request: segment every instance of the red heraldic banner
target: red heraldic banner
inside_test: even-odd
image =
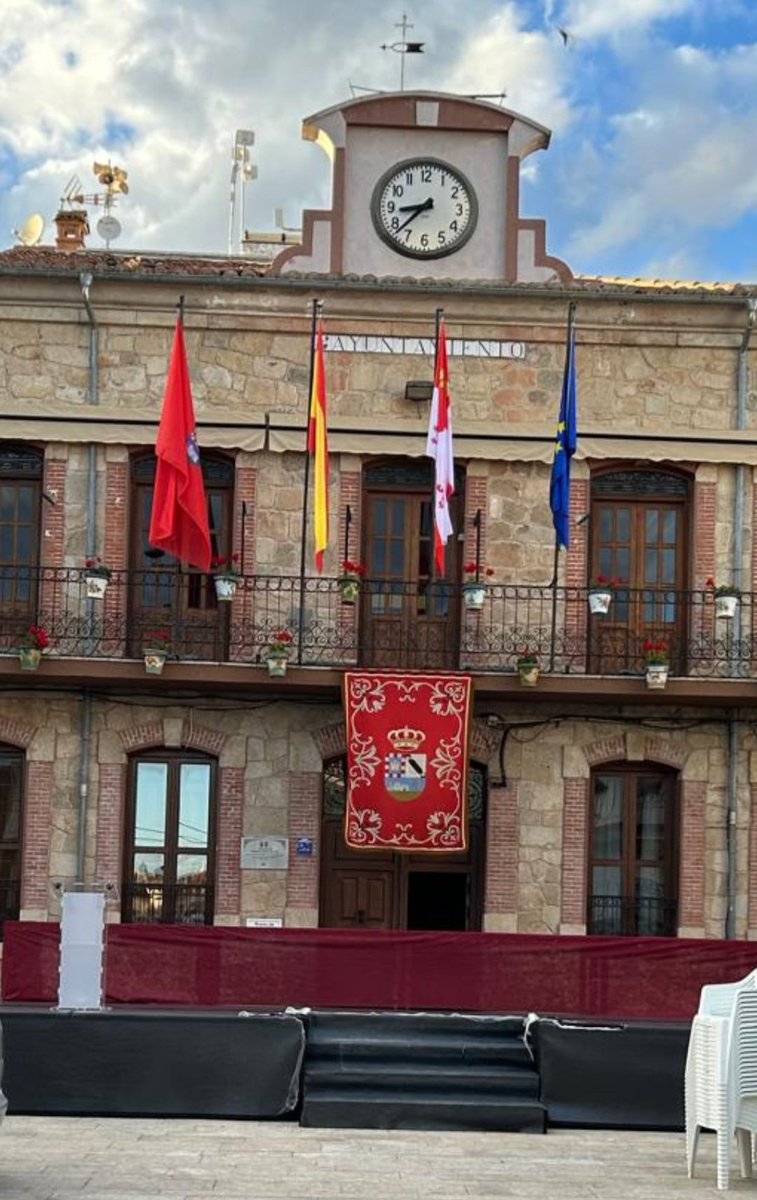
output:
[[[398,851],[437,852],[465,850],[467,842],[467,782],[468,736],[472,690],[471,677],[445,674],[404,674],[376,672],[345,672],[345,705],[347,729],[348,783],[345,828],[346,845],[356,849],[390,848]]]

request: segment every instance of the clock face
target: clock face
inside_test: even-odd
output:
[[[379,179],[372,197],[372,214],[375,227],[380,237],[397,252],[405,256],[422,259],[435,259],[455,252],[468,241],[475,229],[478,215],[477,199],[472,186],[460,171],[437,159],[423,158],[404,161],[394,166]]]

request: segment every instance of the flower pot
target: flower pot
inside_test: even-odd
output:
[[[715,615],[719,618],[734,618],[738,607],[739,597],[733,594],[715,595]]]
[[[85,576],[86,590],[86,594],[87,598],[96,599],[102,599],[105,595],[109,581],[107,576],[102,575],[93,574]]]
[[[538,665],[534,664],[524,664],[518,666],[518,673],[521,686],[528,687],[533,687],[537,686],[540,670]]]
[[[592,614],[606,614],[609,610],[612,598],[612,593],[608,591],[590,591],[588,594],[589,607]]]
[[[467,609],[477,611],[482,609],[484,605],[486,594],[486,586],[481,583],[472,582],[463,584],[462,591],[464,604]]]
[[[646,688],[659,690],[664,689],[666,685],[669,671],[669,667],[668,663],[654,664],[649,663],[646,667]]]
[[[237,581],[235,577],[216,575],[214,581],[216,596],[219,601],[232,601],[235,595],[237,586]]]
[[[354,605],[357,600],[360,589],[360,580],[355,577],[345,577],[340,580],[341,603],[348,605]]]
[[[19,654],[20,665],[23,670],[37,670],[41,660],[42,652],[36,648],[31,647],[20,649]]]
[[[286,675],[287,665],[287,657],[280,656],[269,656],[267,659],[267,664],[269,676],[274,677],[282,677]]]
[[[145,649],[143,652],[146,673],[151,674],[158,675],[162,674],[167,656],[166,650],[152,649]]]

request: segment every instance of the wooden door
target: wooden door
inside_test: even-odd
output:
[[[450,539],[447,548],[444,578],[435,574],[433,561],[434,539],[432,502],[429,493],[371,490],[366,493],[364,560],[366,567],[366,585],[362,588],[361,637],[361,663],[367,666],[418,670],[429,669],[454,669],[458,666],[460,606],[456,584],[460,577],[459,546],[456,538]]]
[[[329,886],[324,897],[324,908],[322,924],[329,928],[352,927],[370,929],[392,929],[393,922],[394,871],[356,866],[358,867],[333,869],[330,875]]]
[[[644,489],[661,488],[660,476],[681,482],[678,476],[632,472],[639,486],[636,495],[612,495],[610,488],[595,496],[592,505],[592,539],[591,578],[602,576],[616,581],[612,603],[607,614],[590,618],[590,669],[592,673],[637,673],[644,668],[644,642],[664,643],[674,673],[684,671],[688,608],[685,593],[687,573],[686,553],[688,515],[685,495],[679,491],[644,495]]]
[[[153,498],[154,458],[135,460],[135,485],[133,489],[129,642],[131,655],[139,656],[151,632],[166,631],[170,636],[172,654],[191,659],[217,661],[227,658],[230,605],[217,602],[213,576],[187,567],[169,555],[151,549],[148,538]],[[233,463],[220,464],[221,470],[214,470],[213,459],[203,463],[213,557],[229,557],[231,546]]]

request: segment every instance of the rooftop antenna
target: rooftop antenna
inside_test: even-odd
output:
[[[27,247],[31,247],[36,245],[40,242],[45,226],[45,219],[39,214],[33,214],[28,217],[19,230],[13,229],[13,233],[19,243]]]
[[[110,162],[104,163],[95,161],[91,169],[104,190],[100,192],[85,195],[81,190],[82,186],[80,179],[74,174],[64,189],[63,203],[67,203],[71,208],[75,205],[90,205],[103,208],[104,214],[96,224],[97,233],[105,240],[107,250],[111,242],[120,236],[122,229],[120,222],[112,215],[112,208],[116,205],[118,196],[123,196],[129,194],[128,172]]]
[[[250,147],[255,143],[255,134],[253,130],[237,129],[232,149],[232,163],[230,179],[230,192],[228,250],[229,255],[233,254],[235,246],[241,247],[245,226],[245,184],[257,178],[257,167],[251,162]],[[240,204],[240,213],[238,229],[235,237],[236,212],[238,195]]]
[[[382,44],[380,48],[384,50],[392,50],[400,55],[400,91],[404,91],[404,80],[405,58],[406,54],[423,54],[425,42],[407,41],[406,36],[408,30],[415,27],[407,20],[407,16],[403,12],[402,21],[394,25],[401,30],[402,37],[400,41],[390,44]]]

